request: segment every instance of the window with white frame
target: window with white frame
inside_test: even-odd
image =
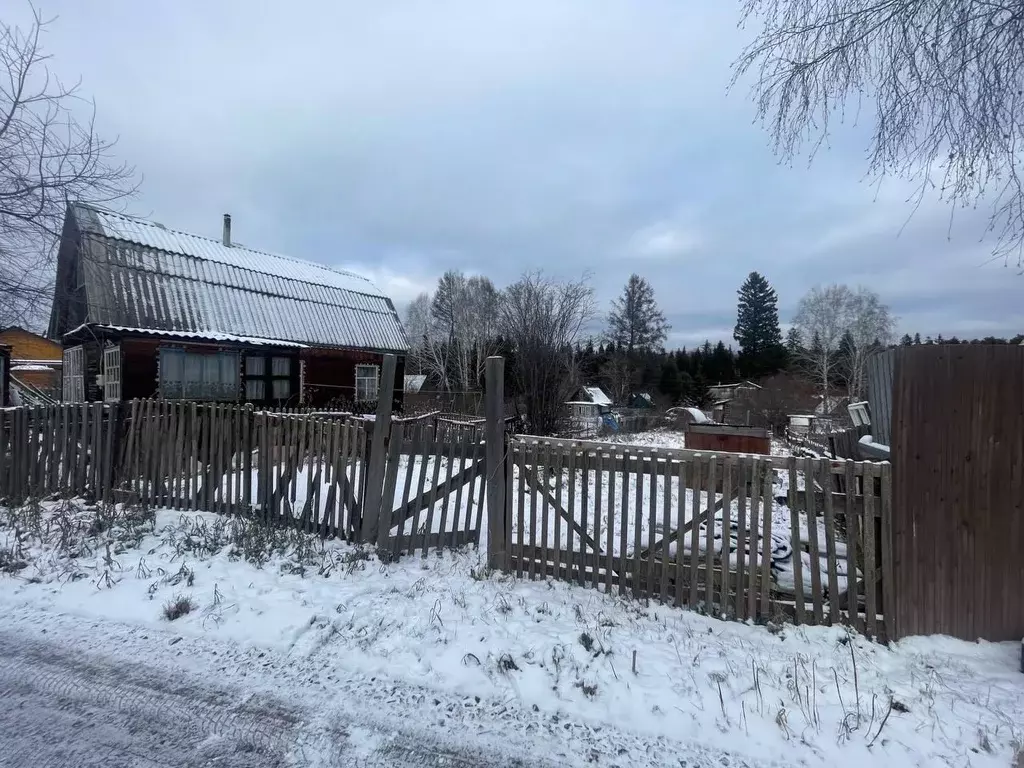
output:
[[[119,402],[122,398],[121,367],[121,351],[119,346],[105,347],[103,354],[103,379],[104,401],[109,402]]]
[[[160,361],[159,386],[160,396],[167,399],[208,400],[232,401],[238,398],[240,383],[240,366],[239,353],[232,351],[221,351],[212,353],[187,351],[179,348],[160,347]]]
[[[376,400],[378,396],[379,386],[379,367],[375,365],[358,365],[355,369],[355,398],[357,402],[370,402]]]
[[[75,347],[68,348],[63,351],[63,362],[62,397],[65,402],[84,402],[85,398],[84,381],[84,347],[80,345]]]

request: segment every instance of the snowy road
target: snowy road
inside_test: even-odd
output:
[[[265,694],[251,694],[237,688],[216,688],[186,676],[132,664],[110,664],[51,640],[37,641],[17,631],[0,631],[0,749],[5,767],[84,768],[88,766],[147,768],[168,768],[204,766],[259,768],[274,766],[493,766],[520,765],[470,748],[463,753],[427,743],[394,730],[384,731],[319,721],[311,727],[312,713],[293,703],[286,703]]]
[[[694,745],[682,745],[546,717],[533,711],[482,702],[375,678],[339,679],[323,672],[329,663],[315,655],[291,659],[257,648],[151,631],[114,622],[100,623],[28,607],[6,606],[0,641],[0,763],[11,768],[174,768],[213,767],[444,766],[451,768],[506,768],[590,765],[619,766],[751,766],[747,761]]]

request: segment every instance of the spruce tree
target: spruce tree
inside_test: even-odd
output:
[[[733,337],[738,341],[740,348],[739,362],[740,374],[750,379],[774,373],[781,369],[785,361],[785,351],[783,347],[781,327],[779,321],[776,292],[765,278],[756,271],[751,273],[738,291],[739,296],[737,320]]]

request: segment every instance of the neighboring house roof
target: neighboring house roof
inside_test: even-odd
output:
[[[404,391],[407,393],[415,393],[420,392],[426,380],[427,375],[404,375]]]
[[[608,406],[612,405],[612,401],[599,387],[591,386],[584,386],[581,390],[585,396],[591,402],[598,405],[604,405]]]
[[[814,411],[815,415],[820,416],[827,416],[835,413],[845,406],[848,402],[848,398],[842,397],[830,396],[823,399],[815,406]]]
[[[76,203],[68,208],[81,234],[101,246],[82,250],[91,255],[81,266],[88,307],[87,322],[122,328],[188,333],[207,338],[216,333],[241,339],[254,338],[319,346],[394,351],[407,351],[409,344],[392,301],[367,279],[356,274],[216,240],[166,228],[159,224]]]

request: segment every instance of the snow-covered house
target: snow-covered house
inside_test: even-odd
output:
[[[583,386],[577,392],[573,398],[565,404],[569,406],[573,419],[598,419],[601,415],[611,412],[612,401],[602,389],[596,386]]]
[[[367,402],[377,399],[382,354],[395,352],[399,357],[395,388],[396,408],[401,406],[407,338],[392,301],[370,281],[356,274],[248,248],[232,241],[230,216],[224,216],[222,239],[214,239],[170,229],[161,224],[74,203],[67,209],[59,251],[55,291],[48,336],[63,341],[63,395],[69,401],[96,400],[115,401],[147,397],[286,405]]]

